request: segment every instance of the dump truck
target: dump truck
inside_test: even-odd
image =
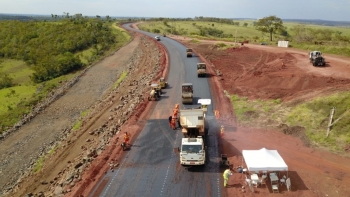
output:
[[[189,166],[198,165],[204,165],[206,160],[206,147],[204,141],[207,134],[207,131],[205,127],[205,113],[202,109],[198,109],[195,108],[191,109],[186,109],[180,110],[180,124],[182,128],[182,132],[183,136],[181,144],[181,148],[177,148],[180,154],[180,164],[184,166],[191,165]]]
[[[192,55],[193,51],[191,48],[186,48],[186,53],[187,57],[192,57],[193,53]]]
[[[186,104],[192,104],[193,102],[193,87],[192,83],[183,83],[181,89],[182,87],[182,103],[184,104],[188,103]]]
[[[323,57],[321,52],[319,51],[313,51],[309,53],[309,56],[310,64],[311,62],[313,66],[324,66],[326,65],[325,58]]]
[[[204,63],[197,63],[197,71],[198,77],[202,77],[201,76],[205,77],[206,75],[206,64]]]
[[[205,136],[205,113],[203,109],[197,108],[192,108],[190,109],[182,109],[179,111],[180,119],[180,124],[182,128],[182,133],[184,137],[190,137]]]

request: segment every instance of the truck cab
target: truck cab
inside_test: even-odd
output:
[[[187,104],[185,103],[189,104],[192,104],[193,102],[193,87],[192,83],[186,83],[182,84],[182,103]]]
[[[198,138],[184,138],[182,139],[181,148],[179,148],[180,156],[180,161],[181,165],[205,165],[206,157],[204,142],[201,136],[196,137]]]

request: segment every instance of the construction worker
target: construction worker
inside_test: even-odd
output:
[[[171,127],[174,131],[176,128],[176,117],[173,116],[171,122]]]
[[[229,168],[225,170],[223,174],[224,182],[224,187],[227,187],[228,180],[229,178],[232,174],[232,172],[230,168]]]
[[[124,138],[124,142],[126,145],[130,145],[129,141],[130,139],[130,137],[128,133],[126,132],[125,131]]]
[[[223,125],[221,125],[220,132],[220,136],[223,137],[224,133],[224,129],[225,129]]]
[[[214,110],[214,113],[215,117],[217,120],[220,119],[220,114],[218,110]]]
[[[168,119],[170,128],[172,128],[171,124],[172,118],[171,114]]]

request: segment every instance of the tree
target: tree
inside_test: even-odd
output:
[[[272,34],[276,33],[278,30],[282,30],[285,29],[285,28],[281,19],[275,16],[269,16],[258,20],[258,21],[256,24],[256,29],[262,32],[269,33],[270,35],[270,41],[272,41]]]

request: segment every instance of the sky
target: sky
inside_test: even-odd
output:
[[[350,0],[0,0],[0,13],[21,14],[38,14],[49,15],[53,14],[60,15],[64,13],[69,13],[69,15],[80,14],[84,16],[107,16],[140,17],[191,18],[198,16],[222,18],[250,18],[254,19],[261,18],[273,15],[283,19],[315,19],[337,21],[350,21]]]

